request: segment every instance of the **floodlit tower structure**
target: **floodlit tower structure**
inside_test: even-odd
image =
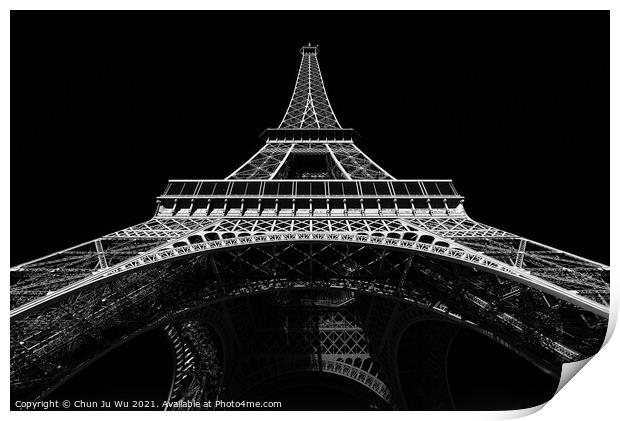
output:
[[[155,215],[146,222],[120,230],[85,243],[11,268],[11,391],[14,396],[40,399],[108,350],[149,329],[162,328],[170,339],[176,359],[170,402],[259,397],[275,387],[294,384],[300,373],[317,373],[356,382],[369,405],[380,408],[445,409],[452,407],[444,364],[452,338],[460,328],[480,331],[557,377],[563,363],[581,360],[595,354],[603,343],[609,318],[609,267],[472,220],[451,180],[396,179],[355,146],[356,131],[342,127],[329,102],[318,60],[318,47],[309,45],[301,48],[301,61],[291,101],[279,126],[265,130],[263,147],[224,180],[171,180],[157,199]]]

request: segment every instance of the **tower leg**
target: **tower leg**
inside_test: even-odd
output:
[[[381,297],[373,297],[370,304],[366,326],[370,336],[374,357],[381,366],[392,393],[392,408],[397,409],[422,410],[450,410],[454,408],[447,377],[447,361],[451,343],[460,327],[444,321],[432,313],[404,303]]]
[[[396,373],[399,385],[399,396],[403,399],[407,409],[412,410],[454,410],[454,405],[448,381],[447,372],[448,353],[453,340],[460,327],[449,323],[432,321],[421,321],[415,323],[405,331],[398,345],[396,363]]]
[[[201,320],[187,320],[167,325],[164,329],[170,340],[175,357],[175,366],[173,380],[168,400],[172,405],[179,405],[170,408],[189,409],[200,409],[191,407],[192,404],[216,400],[221,394],[221,383],[223,372],[223,359],[219,339],[211,327]]]

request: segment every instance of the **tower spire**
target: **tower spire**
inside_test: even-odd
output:
[[[309,43],[300,50],[302,57],[294,91],[286,112],[278,128],[283,129],[342,129],[333,111],[326,93],[317,57],[318,53],[318,46],[313,46]]]

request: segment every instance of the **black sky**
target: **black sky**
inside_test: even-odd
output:
[[[319,60],[332,106],[342,125],[355,128],[362,137],[358,145],[392,175],[402,178],[452,178],[466,201],[466,210],[474,219],[604,263],[609,263],[609,14],[605,12],[326,12],[127,12],[121,13],[11,12],[11,265],[16,264],[149,219],[155,210],[154,197],[162,192],[168,178],[224,178],[263,145],[258,137],[264,128],[277,126],[289,102],[299,63],[299,46],[308,42],[320,44]]]

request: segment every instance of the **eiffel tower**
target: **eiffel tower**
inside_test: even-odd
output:
[[[459,329],[472,329],[489,337],[557,377],[563,364],[593,356],[603,344],[609,316],[609,267],[472,220],[451,180],[397,180],[356,147],[357,133],[340,125],[327,96],[317,57],[317,46],[301,47],[301,61],[291,101],[279,126],[263,131],[264,146],[224,180],[171,180],[157,200],[155,215],[150,220],[11,268],[10,377],[12,396],[40,400],[105,353],[150,329],[162,329],[168,335],[175,358],[169,401],[173,403],[265,397],[265,391],[294,385],[300,374],[321,375],[357,383],[359,396],[375,408],[410,409],[451,409],[453,405],[446,377],[446,359],[452,339]]]

